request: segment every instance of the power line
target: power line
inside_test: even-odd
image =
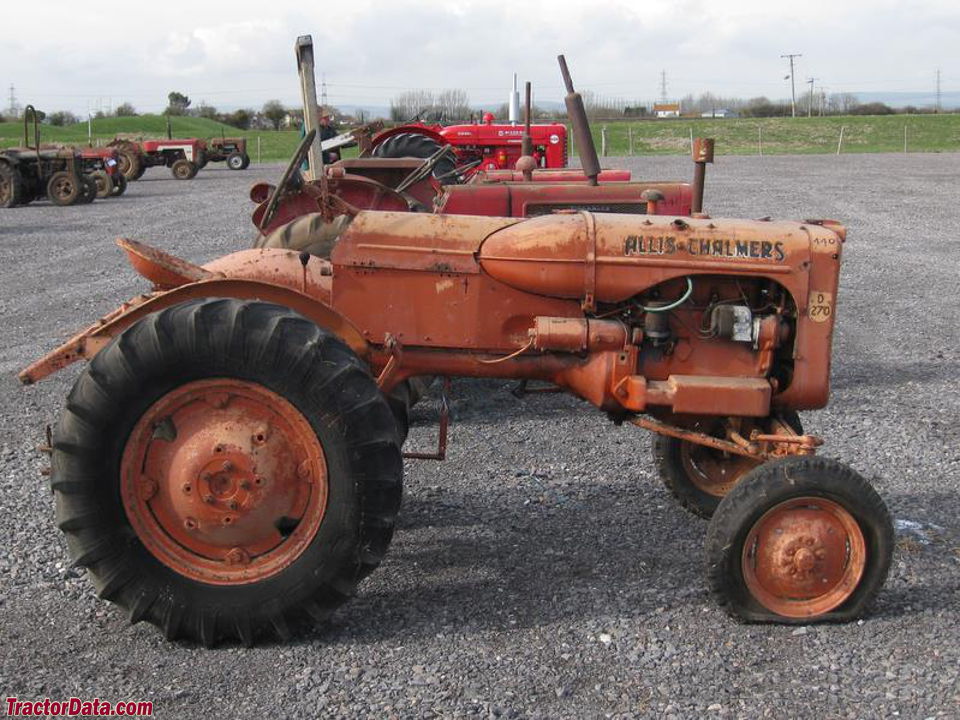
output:
[[[790,70],[789,77],[791,81],[791,111],[792,117],[796,117],[796,100],[795,91],[794,68],[794,59],[798,57],[802,57],[802,54],[784,54],[779,57],[789,59]]]

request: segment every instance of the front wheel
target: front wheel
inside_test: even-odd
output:
[[[238,171],[244,169],[244,155],[238,152],[233,152],[228,155],[226,159],[226,163],[229,169]]]
[[[402,467],[397,427],[391,410],[367,369],[341,340],[289,309],[266,303],[228,299],[193,300],[152,314],[124,332],[94,358],[73,389],[54,438],[53,478],[58,520],[76,564],[88,567],[101,596],[128,610],[132,622],[144,620],[161,627],[168,638],[187,637],[210,645],[234,638],[248,645],[267,634],[286,640],[301,624],[321,621],[353,594],[357,583],[379,564],[390,542],[401,495]]]
[[[753,622],[807,623],[825,621],[849,621],[864,614],[884,583],[891,562],[894,535],[890,513],[873,487],[853,470],[833,460],[811,456],[798,456],[766,463],[746,475],[720,503],[707,531],[706,548],[710,586],[718,602],[739,618]]]
[[[653,456],[662,482],[683,507],[695,515],[705,518],[711,517],[722,499],[740,480],[744,475],[758,466],[762,461],[745,456],[725,452],[703,445],[663,435],[656,435],[653,440]],[[741,426],[741,433],[749,434],[749,430],[758,426],[763,432],[804,434],[800,416],[794,411],[786,411],[778,415],[759,420],[743,419],[752,427]],[[696,418],[687,428],[723,439],[726,437],[723,419],[718,417]]]
[[[74,173],[63,171],[58,171],[51,176],[47,185],[47,196],[51,202],[59,206],[66,206],[75,204],[80,200],[82,191],[80,177]]]
[[[198,166],[190,161],[181,158],[173,163],[171,167],[171,171],[174,177],[179,180],[186,180],[194,178],[198,171]]]
[[[90,176],[96,182],[96,197],[100,199],[107,198],[114,194],[115,185],[110,175],[106,172],[102,170],[94,171]]]
[[[123,175],[118,173],[113,176],[113,183],[114,181],[113,190],[111,196],[116,197],[122,196],[125,192],[128,186],[127,178]]]

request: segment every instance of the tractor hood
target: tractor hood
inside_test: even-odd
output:
[[[788,277],[806,274],[814,245],[832,248],[839,255],[839,232],[814,223],[679,218],[581,212],[530,219],[492,233],[481,245],[478,259],[483,270],[501,282],[521,290],[547,296],[571,299],[593,297],[597,302],[620,303],[646,287],[681,275],[719,273],[783,277],[781,284],[790,284]]]

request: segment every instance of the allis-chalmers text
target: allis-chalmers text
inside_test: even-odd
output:
[[[724,239],[714,240],[696,238],[678,241],[675,236],[654,236],[628,235],[624,241],[624,255],[629,256],[654,255],[671,255],[684,252],[692,256],[767,259],[779,262],[785,260],[786,254],[782,242],[735,240]]]

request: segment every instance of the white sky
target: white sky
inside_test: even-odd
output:
[[[577,88],[627,100],[651,101],[659,96],[660,72],[666,70],[669,96],[709,91],[724,96],[788,98],[786,53],[803,53],[797,65],[798,94],[809,76],[831,92],[919,91],[933,94],[937,68],[941,68],[943,92],[960,90],[960,2],[956,0],[764,0],[599,0],[595,3],[564,0],[380,0],[270,0],[235,0],[229,4],[176,0],[152,4],[39,0],[35,4],[6,0],[0,12],[0,110],[9,105],[9,85],[15,85],[19,104],[31,102],[45,111],[67,109],[79,114],[129,101],[141,112],[161,111],[172,89],[222,109],[260,106],[271,97],[299,105],[293,48],[297,35],[313,34],[316,52],[318,85],[325,74],[331,105],[388,105],[390,98],[407,89],[465,88],[475,106],[504,103],[513,73],[533,82],[536,99],[560,100],[564,97],[555,55],[565,52]]]

